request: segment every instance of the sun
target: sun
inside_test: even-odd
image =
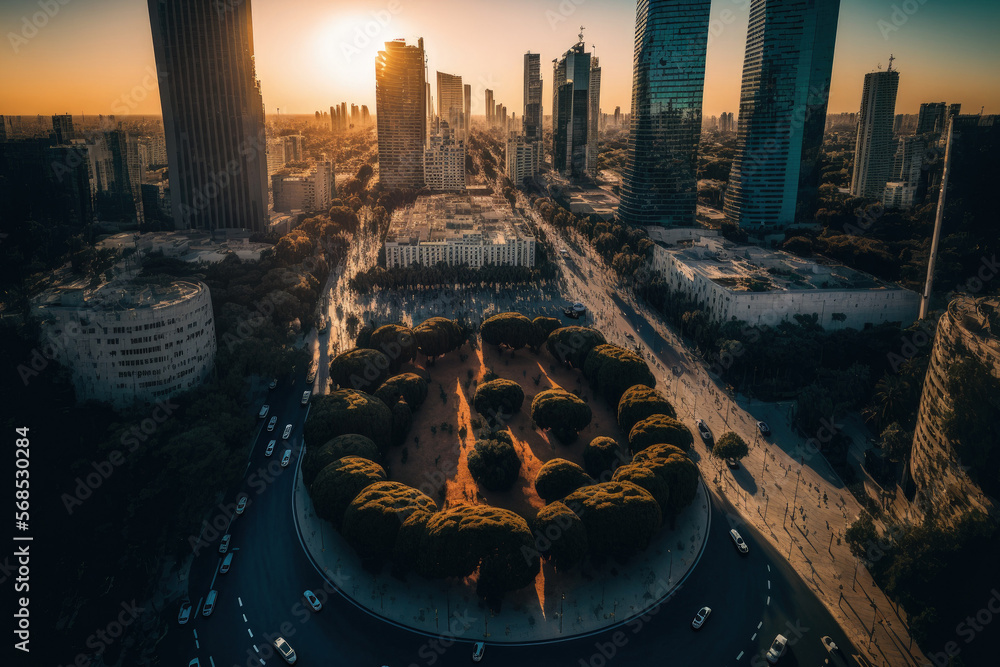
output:
[[[350,102],[354,100],[373,98],[375,65],[378,52],[384,48],[384,43],[407,34],[408,27],[402,19],[389,10],[338,14],[318,23],[312,37],[315,61],[322,80],[321,87],[330,89],[338,100]]]

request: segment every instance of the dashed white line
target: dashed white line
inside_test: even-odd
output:
[[[769,579],[767,583],[768,584],[768,588],[770,591],[771,587],[771,583]]]
[[[238,597],[239,606],[242,607],[243,605],[241,597]]]
[[[767,600],[766,604],[769,605],[770,603],[770,599],[771,599],[769,595],[767,598]]]
[[[256,646],[258,645],[253,645],[254,650],[258,653],[260,652],[258,647]]]
[[[739,660],[741,659],[744,654],[744,652],[742,651],[737,655],[736,659]]]
[[[196,640],[198,636],[198,634],[196,629],[193,629],[193,635]]]
[[[244,622],[247,622],[247,619],[245,614],[242,615]]]
[[[752,641],[756,639],[757,635],[757,633],[754,633],[751,638]]]
[[[195,643],[196,649],[200,649],[200,642],[197,640],[195,640]]]
[[[248,628],[248,633],[251,638],[253,637],[252,631]]]
[[[757,628],[758,630],[760,629],[762,625],[762,621],[761,620],[758,624]]]
[[[771,571],[771,568],[769,564],[767,564],[768,573],[769,572]]]
[[[209,658],[211,665],[211,667],[215,667],[214,659],[211,655]]]

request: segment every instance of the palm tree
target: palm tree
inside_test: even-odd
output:
[[[886,374],[876,385],[871,404],[864,412],[869,419],[874,419],[880,427],[902,419],[907,409],[907,400],[910,393],[908,382],[900,376],[895,374]]]

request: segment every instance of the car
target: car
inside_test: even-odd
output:
[[[691,624],[692,628],[696,630],[701,628],[711,613],[711,607],[704,606],[698,611]]]
[[[625,336],[625,338],[631,341],[633,341],[635,340],[633,335],[630,333],[626,333]]]
[[[763,421],[757,421],[757,427],[761,435],[766,437],[771,435],[771,431],[767,423]]]
[[[277,379],[272,379],[269,383],[268,388],[269,390],[273,390],[276,388],[277,384]]]
[[[473,662],[479,662],[482,660],[485,650],[485,642],[475,642],[472,657]]]
[[[219,574],[224,574],[228,572],[231,568],[234,552],[229,552],[226,556],[222,562],[219,569]]]
[[[198,658],[193,658],[189,663],[188,667],[200,667],[200,662]]]
[[[231,534],[227,534],[222,537],[219,548],[219,553],[223,554],[227,552],[230,544],[231,538]]]
[[[730,457],[726,459],[726,463],[729,468],[735,470],[739,469],[740,465],[739,461],[735,458]]]
[[[740,553],[744,555],[748,553],[748,547],[739,532],[735,529],[730,529],[730,535],[736,547]]]
[[[267,431],[271,432],[272,431],[273,431],[276,425],[277,421],[277,417],[275,416],[269,420],[267,427]]]
[[[292,428],[293,428],[292,424],[287,424],[283,432],[282,439],[283,439],[287,440],[292,432]]]
[[[271,456],[272,453],[276,444],[276,440],[270,440],[265,450],[265,456]]]
[[[696,426],[700,436],[706,443],[710,443],[712,440],[712,436],[711,432],[705,423],[701,418],[696,421]]]
[[[286,467],[289,463],[292,451],[290,449],[286,449],[282,457],[281,462],[281,467]]]
[[[214,609],[218,593],[213,588],[208,594],[205,601],[202,612],[203,616],[207,617],[211,615]]]
[[[835,642],[828,636],[824,636],[820,639],[822,643],[829,653],[835,653],[839,651],[839,648]]]
[[[307,390],[305,392],[304,390],[301,400],[301,405],[306,406],[304,405],[308,405],[310,399],[311,393],[311,391]]]
[[[785,653],[787,645],[787,639],[779,633],[775,638],[765,656],[768,662],[772,664],[776,664],[781,656]]]
[[[246,507],[248,501],[248,497],[244,495],[239,498],[236,508],[236,514],[241,515],[244,511]]]
[[[192,607],[191,603],[188,601],[184,601],[181,606],[178,615],[178,623],[182,625],[187,623],[190,618]]]
[[[322,604],[314,593],[310,590],[306,590],[302,595],[313,610],[319,612],[322,608]]]
[[[290,645],[284,638],[279,636],[273,642],[275,649],[288,664],[293,664],[298,660],[295,652]]]
[[[265,418],[269,410],[269,405],[265,404],[266,405],[263,405],[259,413],[259,418],[261,419]]]

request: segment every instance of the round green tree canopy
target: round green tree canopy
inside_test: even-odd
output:
[[[538,316],[531,321],[534,328],[533,342],[530,344],[533,349],[538,349],[547,339],[552,332],[562,327],[561,321],[557,318],[542,316]]]
[[[630,463],[619,468],[615,471],[612,481],[621,482],[631,482],[647,490],[657,502],[664,516],[668,516],[669,507],[669,488],[665,479],[659,475],[657,470],[639,463]]]
[[[580,517],[586,529],[591,557],[598,562],[609,556],[625,559],[646,548],[660,527],[662,519],[660,507],[650,493],[637,485],[627,481],[621,482],[613,481],[580,488],[565,498],[564,503]]]
[[[492,424],[503,424],[516,412],[520,410],[524,399],[524,392],[518,383],[506,379],[498,378],[479,385],[474,395],[473,404],[475,410]]]
[[[591,477],[603,481],[609,481],[611,474],[617,465],[627,461],[622,449],[616,441],[610,437],[598,436],[586,445],[583,451],[584,468]]]
[[[578,432],[590,424],[592,416],[591,408],[580,397],[561,389],[549,389],[538,393],[532,401],[531,410],[531,417],[535,424],[544,429],[553,429],[557,438],[566,442],[572,441]]]
[[[667,514],[671,519],[690,504],[696,496],[700,476],[697,467],[687,454],[672,445],[658,444],[650,447],[636,454],[632,464],[645,466],[654,472],[665,481],[670,491]]]
[[[468,467],[471,475],[480,486],[489,491],[505,491],[510,489],[517,480],[521,465],[521,461],[515,449],[509,441],[504,439],[477,440],[474,448],[468,455]]]
[[[385,452],[389,445],[392,419],[390,410],[383,402],[363,392],[347,389],[333,391],[329,394],[312,397],[310,412],[303,431],[305,442],[326,442],[340,435],[352,433],[366,436],[376,444],[380,451]]]
[[[637,453],[653,445],[660,444],[670,444],[686,450],[690,449],[693,442],[693,436],[690,430],[682,423],[666,415],[653,415],[636,423],[629,434],[629,446],[632,453]]]
[[[391,367],[394,371],[398,370],[402,365],[414,359],[417,351],[416,342],[413,332],[410,328],[397,324],[388,324],[375,329],[370,336],[367,347],[377,350],[385,354],[390,361]]]
[[[593,347],[587,356],[584,365],[584,374],[612,406],[617,406],[620,399],[627,389],[637,384],[643,384],[651,387],[655,386],[656,379],[642,358],[632,351],[613,345],[606,344]]]
[[[345,512],[350,504],[362,490],[373,483],[386,481],[386,473],[381,466],[367,459],[353,456],[347,456],[325,466],[308,489],[314,504],[317,516],[330,522],[334,527],[339,529]]]
[[[545,557],[559,570],[570,569],[585,559],[588,553],[588,547],[586,530],[581,520],[570,508],[560,501],[556,501],[545,506],[538,513],[532,523],[532,527],[536,548]]]
[[[515,312],[499,313],[488,318],[481,325],[480,332],[484,343],[495,346],[503,345],[515,350],[523,348],[534,340],[535,330],[530,319],[521,314]]]
[[[380,562],[392,556],[400,527],[411,514],[424,512],[432,513],[437,511],[436,502],[418,490],[398,482],[384,481],[368,485],[350,504],[344,515],[341,533],[346,541],[353,546],[362,560],[374,563]]]
[[[642,384],[637,384],[627,389],[618,403],[618,422],[623,433],[629,434],[636,423],[646,418],[657,414],[661,414],[676,419],[676,411],[666,398],[658,391],[649,386]]]
[[[416,341],[417,349],[420,353],[432,359],[457,349],[465,342],[461,328],[455,321],[441,317],[431,317],[412,329]]]
[[[380,351],[371,349],[354,349],[336,356],[330,365],[330,377],[334,384],[342,389],[353,389],[363,391],[373,391],[382,384],[389,375],[390,361],[388,357]]]
[[[552,332],[546,340],[546,346],[550,354],[562,363],[568,363],[576,369],[583,369],[586,357],[593,347],[607,343],[604,337],[598,330],[585,327],[574,326],[560,328]]]
[[[716,458],[723,459],[730,458],[741,459],[747,456],[749,452],[747,443],[736,433],[730,431],[723,434],[719,439],[714,442],[712,449],[712,456]]]
[[[346,434],[335,437],[319,447],[307,446],[306,454],[302,464],[303,481],[307,486],[311,485],[318,473],[329,464],[346,456],[356,456],[368,459],[377,463],[382,459],[378,448],[370,438],[356,434]]]
[[[428,392],[427,382],[424,378],[414,373],[404,373],[389,378],[376,390],[374,395],[390,407],[400,399],[405,400],[412,410],[417,410],[423,404]]]
[[[548,503],[560,500],[581,487],[594,484],[594,480],[590,478],[580,466],[570,461],[559,458],[555,458],[546,462],[539,470],[534,482],[536,493]]]

